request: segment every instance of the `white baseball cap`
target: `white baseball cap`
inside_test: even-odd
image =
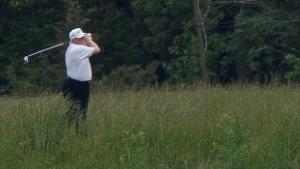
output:
[[[84,33],[81,28],[76,28],[72,30],[71,30],[69,34],[69,39],[72,40],[76,38],[81,38],[86,35],[88,34],[86,33]]]

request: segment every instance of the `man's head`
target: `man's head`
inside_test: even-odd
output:
[[[86,38],[84,37],[88,34],[86,33],[84,33],[81,28],[76,28],[72,30],[71,30],[69,34],[69,38],[71,42],[72,43],[76,44],[87,45],[88,43]]]

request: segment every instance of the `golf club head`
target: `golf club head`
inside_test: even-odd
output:
[[[29,60],[28,57],[24,57],[24,64],[28,64]]]

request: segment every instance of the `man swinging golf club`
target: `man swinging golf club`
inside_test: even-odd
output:
[[[77,135],[80,131],[80,125],[85,122],[87,112],[88,108],[90,82],[92,78],[92,72],[89,58],[93,55],[99,53],[100,49],[98,45],[92,40],[91,34],[84,33],[81,28],[77,28],[70,31],[69,36],[70,42],[65,54],[65,60],[67,77],[63,85],[63,93],[64,97],[70,101],[70,108],[67,113],[68,123],[69,127],[74,121]]]

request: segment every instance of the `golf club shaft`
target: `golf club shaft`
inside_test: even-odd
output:
[[[34,55],[39,54],[52,49],[59,47],[64,45],[64,43],[60,43],[58,44],[53,46],[39,51],[29,55],[28,55],[24,57],[28,58]]]

